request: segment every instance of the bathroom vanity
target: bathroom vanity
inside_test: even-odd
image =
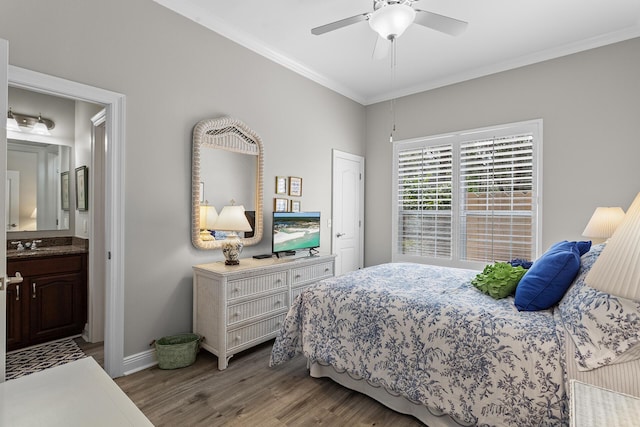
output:
[[[12,283],[7,286],[7,350],[9,351],[82,333],[87,319],[87,248],[80,245],[61,245],[36,248],[32,250],[7,250],[7,274],[14,277],[19,272],[24,280],[20,283]]]

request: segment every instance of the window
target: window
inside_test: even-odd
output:
[[[393,242],[393,260],[420,262],[472,268],[477,268],[489,262],[510,260],[514,258],[535,259],[539,245],[539,176],[542,141],[542,121],[538,120],[470,131],[461,132],[394,143]]]

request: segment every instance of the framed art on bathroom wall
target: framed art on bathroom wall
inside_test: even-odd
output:
[[[75,178],[76,200],[76,209],[80,211],[88,211],[88,170],[87,166],[82,166],[75,169]]]

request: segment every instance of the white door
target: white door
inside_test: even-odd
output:
[[[4,382],[5,378],[6,344],[6,236],[6,231],[0,234],[0,330],[0,382]],[[8,45],[7,41],[0,39],[0,111],[4,113],[8,110],[7,102],[8,90]],[[0,176],[6,176],[7,168],[6,119],[2,116],[0,131]],[[0,186],[0,200],[6,200],[6,186]],[[0,213],[3,223],[7,224],[6,221],[6,213],[5,209],[0,209]]]
[[[358,156],[333,149],[332,214],[332,252],[337,255],[336,260],[336,270],[334,274],[338,275],[364,267],[364,251],[364,157]]]

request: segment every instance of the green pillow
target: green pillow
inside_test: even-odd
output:
[[[496,299],[504,298],[514,293],[520,280],[527,270],[520,266],[514,267],[510,264],[505,262],[496,262],[495,264],[486,266],[482,273],[478,274],[471,282],[478,289]]]

